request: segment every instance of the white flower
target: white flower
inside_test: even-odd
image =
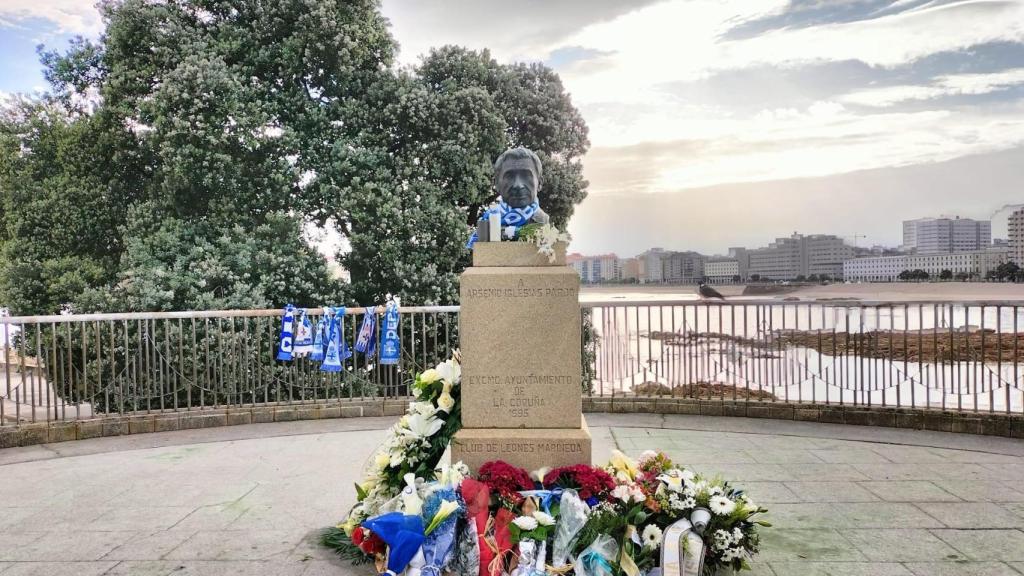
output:
[[[758,510],[759,506],[753,502],[750,498],[745,495],[741,497],[744,502],[743,507],[746,510],[750,512],[754,512]]]
[[[404,454],[401,450],[397,450],[390,453],[389,464],[392,467],[399,467],[404,461]]]
[[[734,561],[732,560],[743,558],[745,555],[745,550],[741,547],[737,547],[733,548],[729,548],[723,551],[721,555],[721,561],[728,563]]]
[[[551,526],[555,524],[555,519],[550,515],[544,512],[538,510],[533,513],[533,517],[540,525],[545,526]]]
[[[535,518],[527,516],[520,516],[513,520],[514,524],[523,531],[532,531],[538,527],[538,522]]]
[[[438,380],[442,377],[438,370],[434,369],[429,369],[420,374],[420,382],[427,384],[432,383]]]
[[[432,414],[428,416],[420,413],[415,413],[410,416],[407,423],[408,429],[404,432],[406,435],[418,438],[430,438],[440,430],[444,422],[436,418]]]
[[[657,477],[660,482],[661,482],[672,492],[680,493],[684,490],[683,479],[680,477],[675,477],[667,474],[663,474]]]
[[[530,473],[531,478],[538,482],[543,482],[544,477],[550,472],[551,468],[549,467],[543,467]]]
[[[461,380],[461,367],[459,363],[453,359],[449,359],[437,366],[436,371],[441,379],[448,385],[453,385],[458,384]]]
[[[628,503],[631,497],[630,490],[628,486],[624,484],[620,484],[615,487],[612,491],[611,495],[616,498],[626,503]]]
[[[732,543],[732,539],[730,534],[724,530],[720,529],[715,531],[713,535],[716,549],[723,550],[729,547]]]
[[[663,532],[659,527],[653,524],[650,524],[644,528],[641,538],[643,542],[644,547],[652,549],[657,549],[661,545],[663,538]]]
[[[644,461],[657,458],[658,454],[656,451],[650,450],[645,450],[640,456],[639,460]]]
[[[640,488],[636,486],[630,487],[630,494],[633,501],[638,503],[646,501],[646,496]]]
[[[410,412],[414,415],[421,415],[429,417],[434,415],[437,410],[431,402],[415,402],[410,405]]]
[[[675,494],[671,494],[669,497],[669,503],[670,507],[676,510],[684,510],[691,509],[696,507],[696,502],[694,498],[690,497],[681,498]]]
[[[453,398],[450,394],[446,393],[442,393],[438,398],[437,403],[440,410],[446,413],[450,413],[455,406],[455,402]]]
[[[735,502],[724,496],[718,495],[711,497],[709,501],[709,508],[714,514],[721,515],[729,515],[735,510],[736,506]]]

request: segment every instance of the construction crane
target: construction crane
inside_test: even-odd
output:
[[[858,239],[867,239],[867,236],[862,234],[855,234],[851,236],[844,236],[843,239],[851,239],[852,237],[854,248],[858,248]]]

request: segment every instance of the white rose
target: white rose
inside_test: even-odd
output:
[[[538,527],[538,522],[535,518],[527,516],[520,516],[513,520],[514,524],[523,531],[532,531]]]
[[[613,497],[622,501],[628,503],[630,499],[630,491],[628,486],[620,484],[613,489],[612,493],[611,493]]]
[[[555,521],[552,516],[544,512],[538,510],[533,513],[533,517],[540,525],[545,526],[550,526],[554,525]]]
[[[438,398],[438,408],[442,411],[449,414],[455,405],[455,402],[453,398],[450,394],[446,393],[442,393]]]
[[[419,378],[420,382],[429,384],[434,382],[440,379],[441,377],[440,373],[434,369],[429,369],[420,374]]]

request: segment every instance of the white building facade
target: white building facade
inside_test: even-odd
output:
[[[990,249],[967,252],[920,254],[857,258],[844,263],[844,278],[849,281],[876,282],[898,282],[900,273],[904,271],[923,270],[936,279],[946,270],[950,271],[954,276],[965,275],[976,278],[982,278],[1009,258],[1007,250]]]
[[[1008,220],[1008,237],[1009,259],[1020,266],[1024,267],[1024,207],[1011,213]]]
[[[736,278],[740,277],[740,272],[739,261],[735,259],[708,259],[704,265],[704,274],[709,282],[719,284],[732,282]]]
[[[904,251],[920,253],[965,252],[984,250],[992,244],[991,221],[954,217],[942,217],[940,218],[925,218],[903,222],[903,246]]]

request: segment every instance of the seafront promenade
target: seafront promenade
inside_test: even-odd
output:
[[[351,487],[393,418],[377,417],[262,424],[104,438],[0,450],[0,575],[236,575],[257,576],[370,575],[372,567],[351,568],[315,543],[319,531],[342,518],[355,497]],[[643,449],[657,449],[702,472],[721,473],[769,508],[774,527],[763,531],[762,553],[755,561],[753,575],[939,576],[1024,574],[1024,444],[1018,440],[934,432],[701,416],[590,414],[595,461],[605,461],[614,447],[636,456]]]

